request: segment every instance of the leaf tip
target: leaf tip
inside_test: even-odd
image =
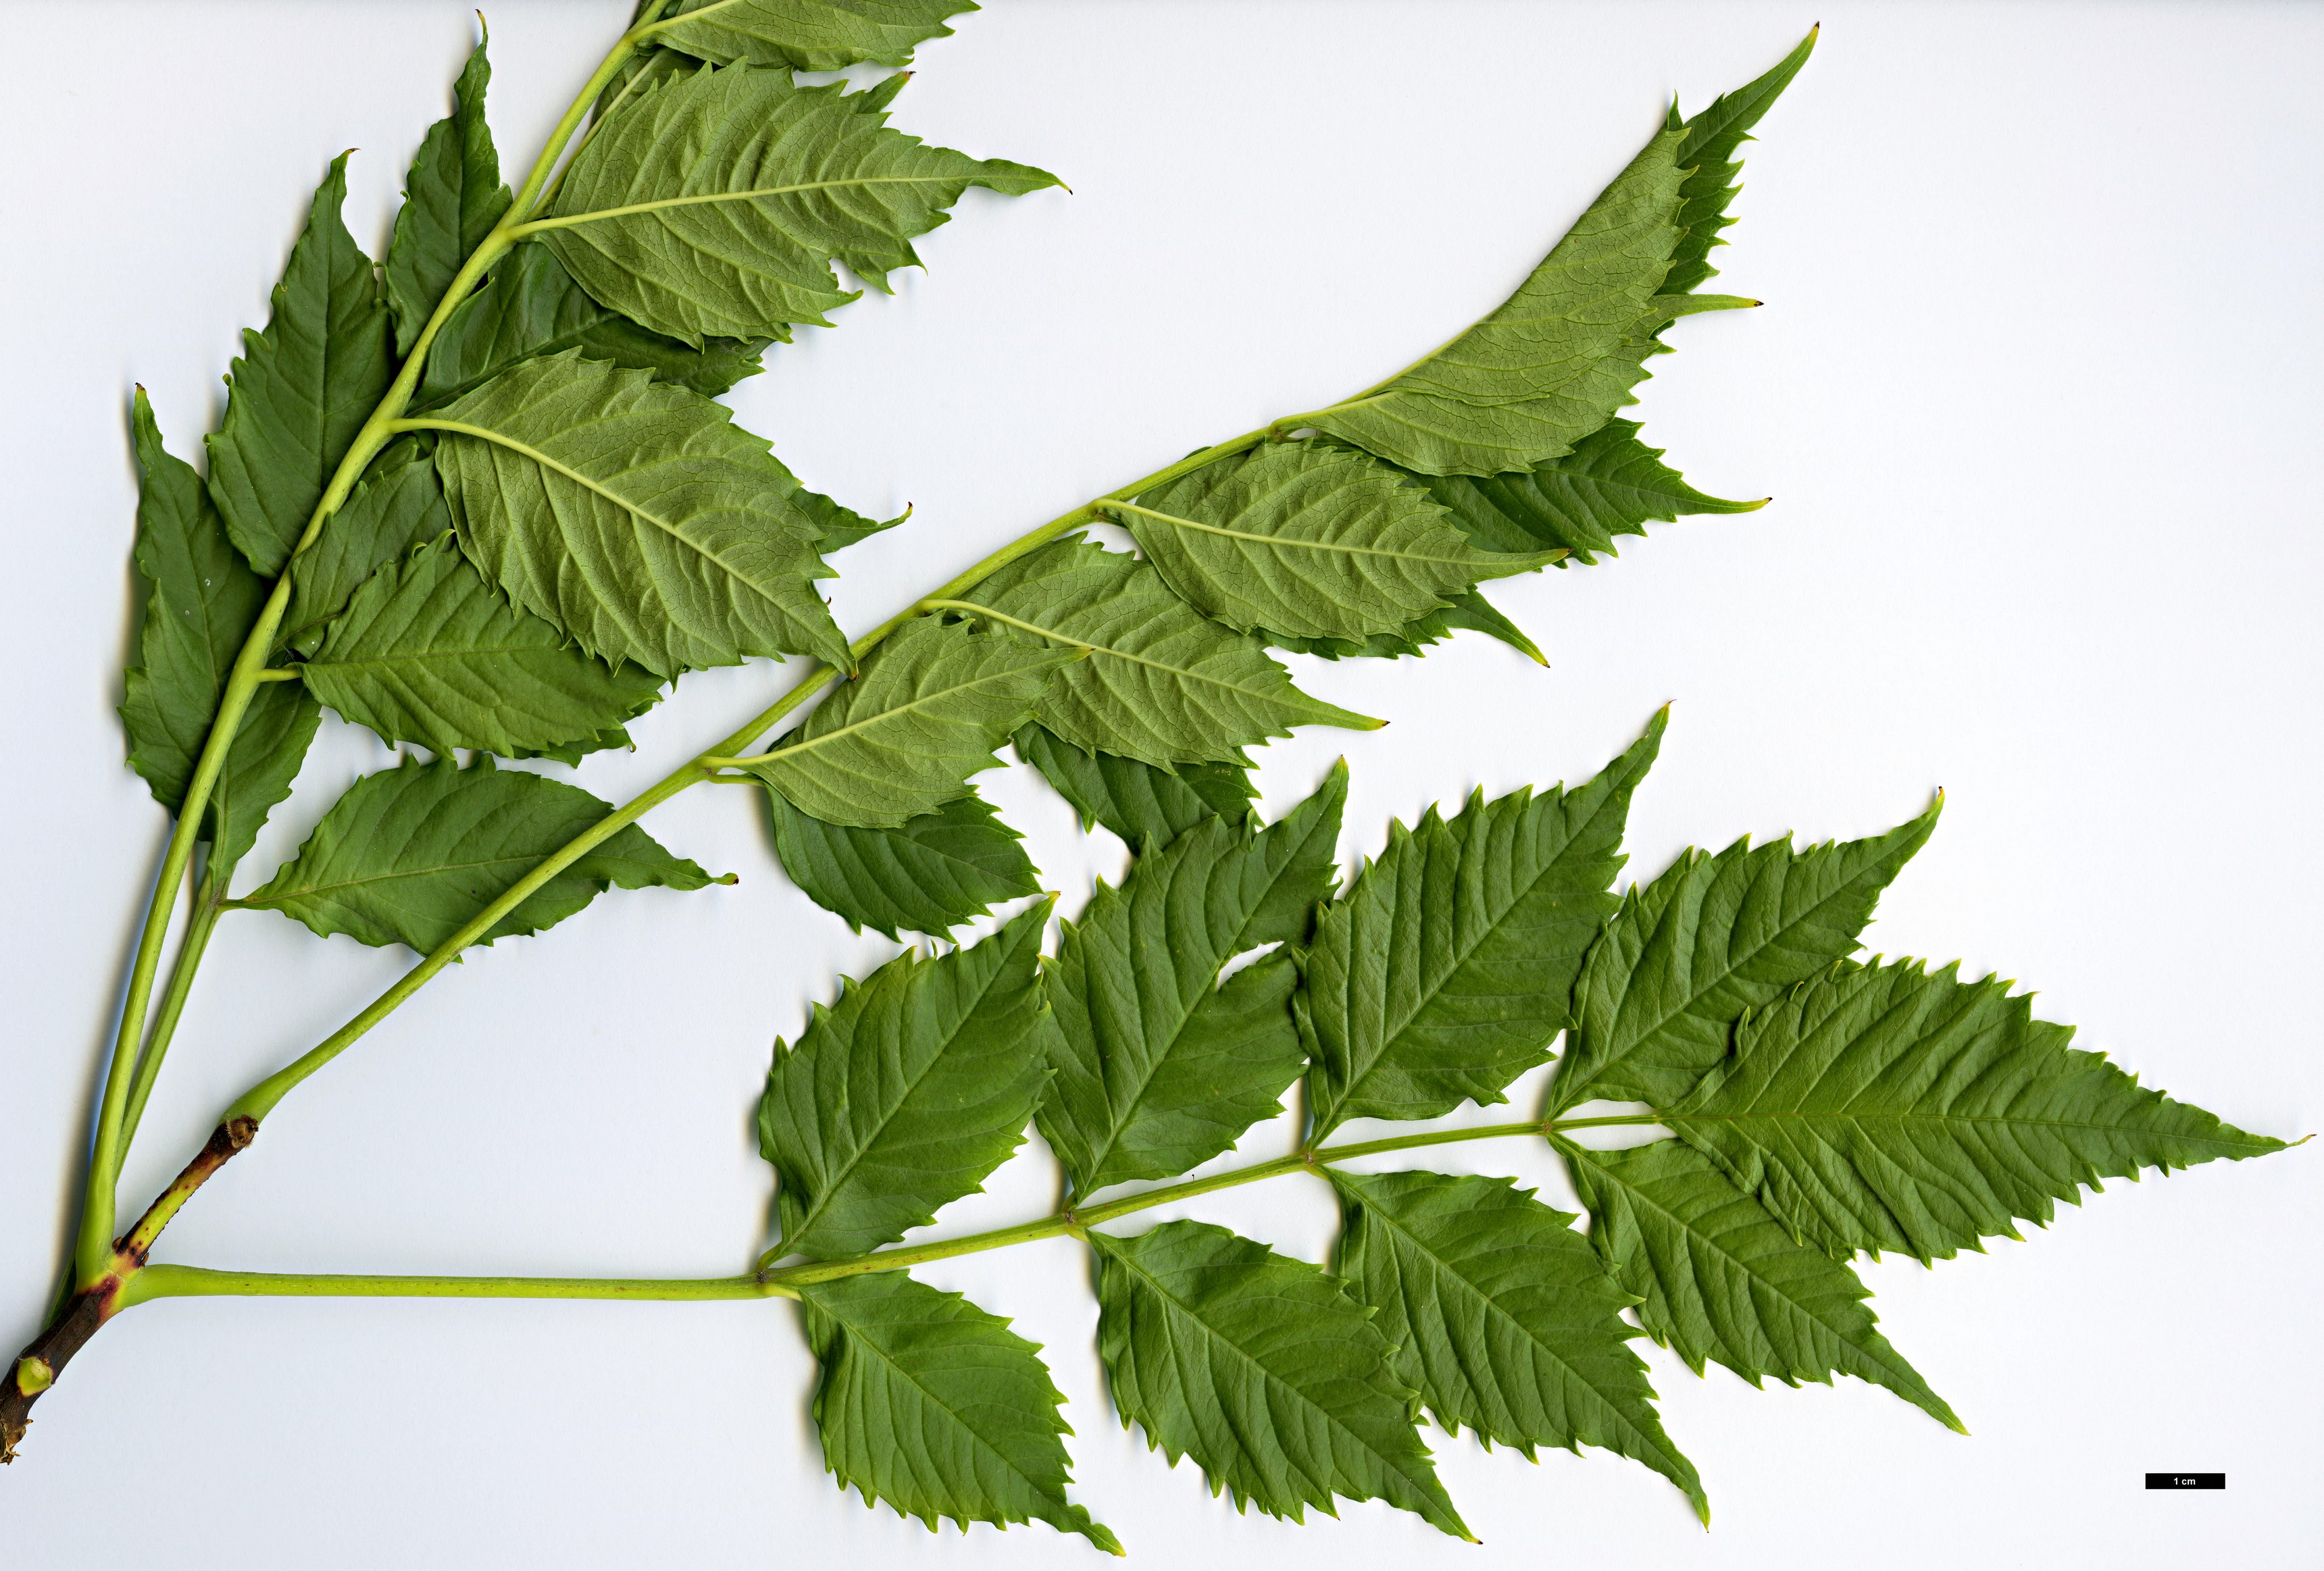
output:
[[[739,884],[739,875],[732,872],[714,877],[708,880],[712,884],[730,887]]]

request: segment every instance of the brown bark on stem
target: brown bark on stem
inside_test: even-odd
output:
[[[145,1211],[129,1233],[117,1242],[106,1272],[76,1291],[51,1323],[0,1374],[0,1465],[14,1461],[30,1423],[30,1407],[53,1384],[66,1364],[121,1307],[122,1290],[143,1268],[155,1239],[193,1192],[255,1137],[257,1121],[241,1116],[218,1126],[200,1151]]]

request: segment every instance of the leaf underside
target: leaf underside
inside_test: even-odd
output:
[[[374,947],[400,943],[424,954],[435,950],[533,868],[613,811],[609,804],[576,787],[526,772],[497,770],[487,755],[465,770],[450,758],[427,765],[414,760],[360,779],[335,804],[295,857],[266,886],[236,904],[281,911],[323,936],[342,932]],[[582,909],[607,887],[697,889],[713,881],[695,862],[674,857],[632,823],[558,873],[475,942],[542,931]]]
[[[720,64],[734,61],[815,71],[837,70],[862,61],[897,67],[909,63],[913,49],[922,41],[952,35],[945,19],[979,8],[970,0],[736,0],[696,21],[687,15],[716,5],[716,0],[682,0],[667,13],[678,20],[655,37],[659,43]]]
[[[768,791],[774,841],[784,870],[805,894],[855,927],[897,938],[904,930],[939,936],[1007,900],[1038,892],[1038,876],[1017,831],[1000,820],[991,805],[972,792],[890,829],[870,829],[828,823],[801,812],[778,792]]]

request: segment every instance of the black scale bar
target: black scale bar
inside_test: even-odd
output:
[[[2145,1474],[2145,1487],[2149,1490],[2225,1490],[2227,1475],[2223,1473],[2150,1473]]]

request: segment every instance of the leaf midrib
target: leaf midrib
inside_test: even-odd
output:
[[[438,863],[421,868],[390,872],[362,877],[347,878],[330,883],[309,885],[263,898],[255,896],[237,904],[257,906],[284,905],[296,899],[323,896],[337,891],[412,878],[514,864],[530,868],[540,859],[533,855],[494,856],[475,861]]]
[[[2099,1124],[2076,1120],[2011,1117],[1990,1115],[1960,1115],[1914,1110],[1902,1112],[1848,1113],[1660,1113],[1660,1121],[1674,1127],[1684,1123],[1769,1124],[1832,1122],[1855,1125],[1879,1122],[1923,1121],[1932,1123],[1985,1124],[2144,1135],[2236,1149],[2236,1143],[2218,1137],[2126,1128],[2119,1125]]]
[[[1176,525],[1185,528],[1270,547],[1296,548],[1434,564],[1464,569],[1480,565],[1477,556],[1445,556],[1290,537],[1263,535],[1207,524],[1180,516],[1130,503],[1109,504],[1116,510],[1129,512]]]
[[[912,712],[946,698],[980,690],[989,684],[1003,683],[1015,676],[1041,673],[1039,666],[1028,666],[991,672],[944,688],[915,694],[904,703],[893,705],[859,721],[852,720],[832,730],[770,752],[757,762],[759,767],[769,767]]]
[[[660,211],[671,208],[733,201],[742,201],[825,189],[893,184],[951,184],[957,176],[865,176],[726,192],[706,193],[656,199],[578,214],[536,220],[520,226],[516,233],[525,236],[549,230],[568,228],[587,223]]]

